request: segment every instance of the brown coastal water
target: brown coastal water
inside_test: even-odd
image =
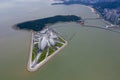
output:
[[[0,65],[0,79],[3,80],[56,80],[119,80],[120,78],[120,46],[120,34],[117,33],[104,30],[95,28],[83,27],[78,24],[74,23],[62,23],[51,26],[52,28],[53,26],[55,30],[60,32],[65,39],[69,42],[68,46],[57,55],[40,69],[37,72],[31,73],[26,70],[26,64],[27,66],[29,48],[31,36],[31,33],[27,31],[17,31],[13,29],[12,28],[13,25],[17,23],[40,18],[57,15],[58,14],[74,14],[80,16],[84,18],[90,18],[88,17],[96,18],[97,16],[96,14],[91,12],[89,8],[85,7],[86,6],[79,5],[63,6],[65,5],[54,6],[50,5],[52,1],[45,0],[41,0],[39,1],[35,0],[34,2],[30,1],[22,2],[23,1],[18,2],[13,0],[13,1],[9,2],[9,6],[9,7],[0,8],[0,18],[1,16],[0,25]],[[99,20],[95,20],[91,21],[87,21],[87,24],[91,25],[104,26],[106,25],[103,21]],[[10,5],[11,3],[12,5],[11,7]]]

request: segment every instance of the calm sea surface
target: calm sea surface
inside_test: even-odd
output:
[[[57,31],[69,42],[68,46],[64,49],[62,51],[46,64],[39,70],[37,72],[31,73],[26,70],[26,68],[28,57],[29,48],[31,36],[31,33],[27,31],[18,31],[11,28],[15,24],[26,21],[31,20],[47,17],[51,16],[64,14],[68,15],[77,15],[82,17],[83,18],[94,18],[99,17],[94,13],[93,13],[86,7],[82,5],[73,5],[69,6],[61,5],[53,6],[51,5],[52,1],[44,0],[25,0],[27,1],[19,0],[10,0],[12,1],[8,1],[0,3],[1,4],[0,11],[0,64],[0,80],[120,80],[120,34],[100,29],[80,26],[79,24],[73,23],[62,23],[56,24],[52,26]],[[91,25],[101,26],[105,26],[106,24],[101,20],[95,20],[91,21],[87,21],[86,24]]]

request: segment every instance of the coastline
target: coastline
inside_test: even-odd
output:
[[[90,6],[85,6],[88,7],[91,11],[91,12],[95,13],[96,12],[95,9]]]
[[[31,41],[30,47],[29,54],[28,58],[29,56],[28,60],[27,69],[29,72],[34,72],[41,68],[42,66],[50,60],[52,59],[50,58],[52,58],[57,54],[68,45],[68,43],[65,39],[65,44],[60,48],[52,54],[42,61],[37,65],[36,66],[35,68],[31,68],[30,65],[31,65],[32,51],[33,37],[33,31],[32,34],[31,40],[30,43]]]
[[[85,6],[89,9],[90,9],[91,12],[94,13],[99,17],[101,17],[99,13],[91,6],[87,5],[83,5]],[[104,19],[103,16],[102,18]]]
[[[90,10],[90,11],[94,13],[99,17],[101,17],[101,16],[98,11],[96,11],[93,7],[89,6],[87,6]],[[104,19],[103,16],[102,18]]]
[[[103,15],[99,14],[101,13],[99,12],[95,9],[93,7],[85,5],[87,6],[85,7],[88,7],[91,11],[91,12],[95,13],[98,17],[103,18],[103,19],[107,25],[116,25],[112,23],[104,19],[105,18],[101,16]],[[118,25],[117,24],[117,26],[118,26]]]

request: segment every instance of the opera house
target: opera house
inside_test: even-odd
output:
[[[29,70],[32,69],[34,69],[38,67],[43,61],[48,60],[46,59],[53,55],[55,54],[53,53],[55,53],[65,46],[66,42],[63,38],[59,36],[59,35],[55,30],[47,28],[43,29],[43,30],[38,32],[34,32],[32,36],[32,47],[31,45],[32,49],[29,63]]]

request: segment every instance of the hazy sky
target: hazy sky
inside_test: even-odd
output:
[[[23,4],[34,2],[42,2],[42,0],[0,0],[0,10],[3,9],[9,8],[21,3],[25,3]]]

